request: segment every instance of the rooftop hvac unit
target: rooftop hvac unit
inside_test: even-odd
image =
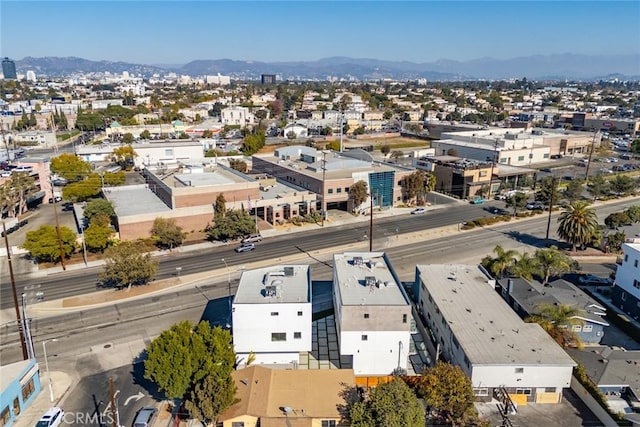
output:
[[[365,279],[365,286],[375,286],[376,284],[376,277],[374,276],[366,276]]]
[[[363,265],[364,262],[362,257],[354,257],[353,260],[353,265]]]
[[[294,268],[292,267],[284,267],[284,275],[288,277],[290,277],[294,275]]]

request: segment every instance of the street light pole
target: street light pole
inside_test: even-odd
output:
[[[28,360],[28,353],[25,338],[24,329],[22,323],[20,309],[18,304],[16,284],[12,264],[11,252],[8,240],[8,234],[6,228],[5,222],[2,220],[2,225],[5,245],[9,270],[11,287],[12,287],[12,293],[14,305],[18,327],[22,350],[23,360]]]
[[[229,317],[231,318],[232,303],[231,302],[231,278],[229,266],[224,258],[220,260],[224,263],[227,270],[228,276],[228,291],[229,311]],[[229,323],[230,325],[230,320]]]
[[[85,267],[87,266],[87,255],[85,238],[84,229],[84,217],[81,221],[80,225],[82,237],[83,255]]]
[[[28,319],[26,308],[25,293],[22,293],[21,298],[22,296],[22,315],[23,327],[29,359],[35,359],[35,352],[33,344],[33,340],[31,334],[29,317]]]
[[[50,402],[53,403],[54,401],[54,395],[53,391],[52,380],[49,368],[46,347],[46,343],[50,341],[53,342],[57,341],[57,339],[53,339],[51,340],[46,340],[42,342],[45,362],[45,365],[48,378],[48,385],[50,397]]]

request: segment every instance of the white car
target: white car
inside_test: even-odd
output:
[[[64,416],[64,412],[61,408],[55,407],[51,407],[41,418],[37,423],[35,427],[56,427],[61,425]]]
[[[411,210],[411,214],[422,214],[426,213],[426,208],[417,208],[412,211]]]

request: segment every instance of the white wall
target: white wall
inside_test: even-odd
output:
[[[167,164],[175,164],[179,162],[187,163],[194,162],[202,162],[204,156],[202,147],[194,145],[185,146],[173,145],[168,145],[165,147],[147,146],[144,143],[132,145],[138,156],[134,160],[136,166],[141,167],[144,165],[156,165],[160,162]]]
[[[311,303],[273,303],[269,304],[233,304],[233,340],[236,353],[245,353],[254,352],[258,358],[258,353],[282,353],[279,357],[275,356],[264,360],[268,360],[272,363],[290,363],[291,357],[287,353],[311,351],[312,347],[312,308]],[[286,341],[272,342],[272,332],[286,332]],[[294,332],[301,332],[301,339],[294,339]],[[271,312],[277,312],[278,316],[272,316]],[[302,316],[298,316],[298,311],[302,311]]]
[[[548,387],[567,388],[570,386],[573,368],[570,366],[565,367],[559,366],[535,365],[520,365],[514,364],[510,365],[473,366],[471,378],[474,387],[497,387],[501,386],[508,387],[527,388]],[[523,368],[523,373],[516,373],[516,368]]]
[[[615,283],[626,292],[638,299],[640,299],[640,288],[636,288],[633,286],[634,280],[640,281],[640,247],[636,244],[632,246],[624,243],[623,248],[624,255],[622,264],[617,267]],[[634,267],[637,262],[638,266]]]
[[[361,375],[390,375],[392,371],[398,367],[398,359],[400,350],[400,367],[406,369],[409,346],[410,333],[406,331],[386,331],[382,332],[368,331],[342,331],[340,335],[340,355],[353,355],[353,369],[356,376]],[[362,341],[362,335],[367,335],[367,341]],[[398,345],[401,341],[402,345]]]

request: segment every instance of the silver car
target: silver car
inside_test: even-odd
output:
[[[153,407],[144,407],[138,411],[133,423],[133,427],[149,427],[151,424],[152,417],[157,413],[157,409]]]
[[[236,248],[235,249],[236,253],[237,251],[238,253],[251,251],[255,249],[255,244],[253,243],[243,243],[242,245]]]

